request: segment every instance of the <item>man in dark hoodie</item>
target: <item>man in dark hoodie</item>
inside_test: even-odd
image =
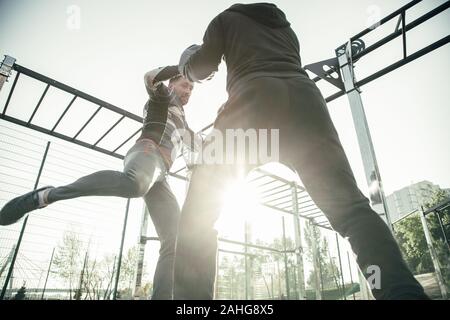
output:
[[[370,207],[368,199],[360,192],[320,91],[301,66],[298,40],[283,12],[271,3],[248,4],[236,4],[216,16],[208,26],[201,46],[193,45],[184,51],[179,64],[180,72],[191,81],[198,81],[213,75],[223,57],[227,65],[227,90],[230,96],[215,121],[214,128],[223,132],[227,129],[279,129],[279,154],[280,162],[296,170],[310,195],[318,207],[324,212],[334,229],[349,240],[361,270],[369,278],[368,267],[374,265],[381,269],[381,286],[372,288],[373,296],[378,299],[427,299],[422,287],[415,279],[403,260],[398,246],[386,224]],[[221,208],[221,198],[226,181],[248,171],[252,166],[236,164],[201,164],[194,169],[186,200],[182,210],[178,233],[175,267],[174,299],[212,299],[214,294],[217,245],[217,232],[213,229]]]

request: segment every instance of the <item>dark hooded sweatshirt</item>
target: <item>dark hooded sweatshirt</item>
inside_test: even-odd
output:
[[[206,78],[216,71],[223,57],[227,65],[227,90],[230,94],[236,85],[242,85],[249,80],[260,77],[275,77],[279,78],[307,76],[306,72],[301,67],[301,63],[298,40],[283,12],[273,4],[265,3],[257,3],[255,4],[235,4],[214,18],[210,23],[205,33],[202,46],[189,59],[184,70],[186,76],[193,80],[201,80]]]

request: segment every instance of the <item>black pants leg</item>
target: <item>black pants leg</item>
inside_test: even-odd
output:
[[[180,210],[177,201],[166,180],[162,180],[155,183],[144,197],[150,216],[154,225],[160,241],[160,246],[159,257],[155,271],[153,281],[153,289],[152,300],[172,300],[173,278],[174,262],[176,238],[177,231],[180,214]]]

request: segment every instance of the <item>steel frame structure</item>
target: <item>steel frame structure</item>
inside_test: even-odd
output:
[[[340,90],[325,99],[328,103],[346,94],[349,100],[358,139],[368,185],[371,190],[372,205],[391,228],[391,222],[387,212],[380,174],[360,94],[360,87],[409,63],[447,44],[450,40],[450,34],[408,56],[407,52],[407,32],[449,8],[450,0],[407,24],[406,23],[406,11],[422,1],[414,0],[384,18],[372,26],[360,32],[335,50],[336,57],[304,66],[304,68],[316,74],[314,81],[325,80]],[[125,118],[142,124],[142,117],[136,115],[102,100],[15,63],[15,59],[7,55],[0,66],[0,89],[15,70],[15,76],[4,107],[0,115],[1,119],[29,128],[122,160],[125,156],[117,151],[138,134],[140,130],[128,132],[127,138],[114,148],[108,150],[98,146]],[[260,190],[262,197],[262,205],[277,211],[293,215],[296,222],[300,217],[321,228],[331,229],[328,220],[312,201],[303,187],[257,168],[259,176],[250,181]],[[355,79],[354,65],[359,59],[381,47],[399,36],[402,36],[403,58],[359,81]],[[18,81],[21,75],[27,76],[45,84],[45,88],[27,121],[8,115],[8,108]],[[52,86],[72,95],[72,99],[53,125],[46,127],[36,125],[33,121],[48,91]],[[94,103],[97,107],[73,137],[58,132],[58,127],[75,101],[81,99]],[[107,130],[99,135],[95,143],[89,143],[79,138],[81,134],[102,109],[106,109],[119,116],[118,120]],[[398,17],[398,22],[394,31],[377,42],[366,48],[362,37],[383,24]],[[296,249],[300,269],[302,264],[301,240],[299,224],[295,222],[296,227]],[[168,174],[179,179],[188,180],[185,176],[179,174],[183,169]],[[304,283],[299,285],[300,298],[305,296],[302,287]],[[141,243],[151,239],[141,234]],[[213,126],[210,124],[199,132],[204,132]],[[253,244],[247,243],[240,243],[246,248]],[[20,250],[18,245],[16,251]]]

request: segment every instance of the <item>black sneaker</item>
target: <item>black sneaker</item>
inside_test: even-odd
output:
[[[8,225],[12,224],[16,222],[20,219],[27,213],[34,210],[42,208],[48,206],[45,204],[40,205],[38,197],[38,192],[50,188],[54,188],[50,186],[46,186],[35,190],[13,199],[8,202],[0,211],[0,225]]]

